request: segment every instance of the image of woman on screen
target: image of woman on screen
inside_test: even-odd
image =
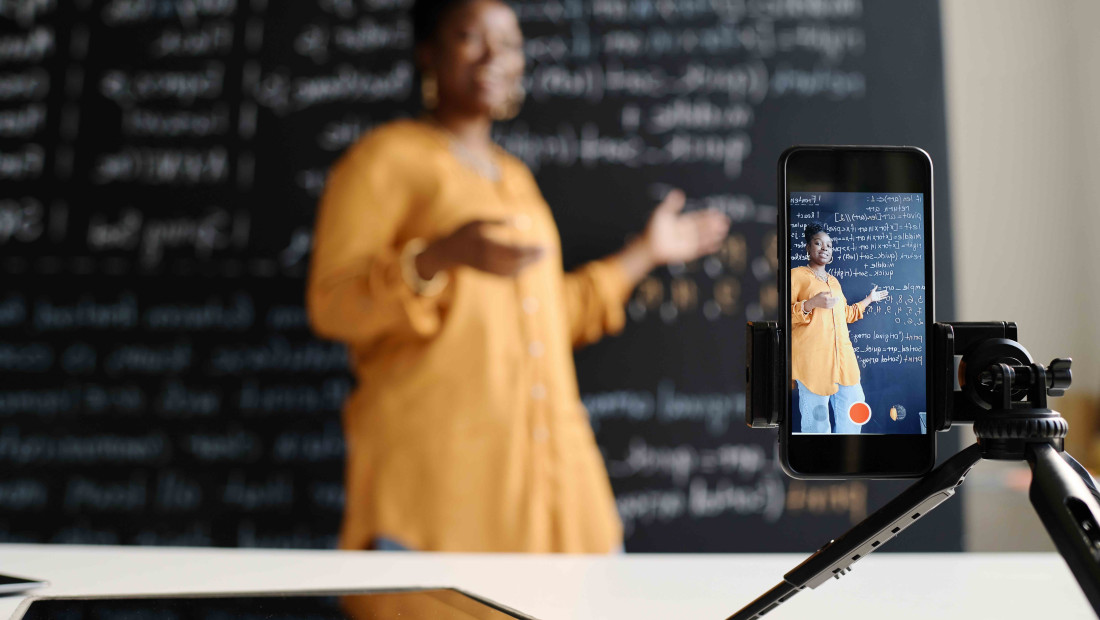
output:
[[[411,9],[416,60],[421,76],[422,114],[377,125],[349,149],[330,171],[317,217],[307,296],[311,324],[318,335],[347,343],[357,383],[342,412],[346,445],[345,508],[339,543],[343,549],[404,549],[440,551],[608,553],[623,548],[622,530],[607,473],[579,392],[572,351],[624,327],[626,302],[635,285],[654,267],[715,252],[727,235],[728,218],[717,211],[684,211],[685,194],[672,190],[652,212],[645,230],[614,254],[564,273],[560,237],[550,210],[528,166],[492,141],[492,124],[516,114],[523,99],[524,41],[515,12],[501,0],[418,0]],[[602,205],[578,204],[575,208],[596,210]]]
[[[791,353],[792,377],[796,385],[801,422],[800,430],[804,433],[860,434],[862,425],[848,415],[854,404],[861,403],[855,417],[865,422],[866,406],[864,393],[860,381],[860,371],[846,324],[860,320],[868,306],[887,297],[887,292],[875,286],[867,296],[855,304],[848,305],[839,281],[825,269],[833,261],[833,242],[823,223],[813,222],[806,225],[804,231],[808,263],[791,269]],[[830,424],[830,408],[834,422]]]

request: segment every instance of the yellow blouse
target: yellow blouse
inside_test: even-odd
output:
[[[631,285],[617,260],[594,261],[571,273],[563,273],[559,238],[551,213],[529,170],[517,159],[498,149],[499,182],[481,176],[454,156],[446,133],[422,121],[397,120],[377,128],[348,150],[331,171],[319,209],[307,296],[310,320],[318,335],[347,343],[358,382],[342,413],[347,447],[345,513],[339,542],[342,549],[363,549],[377,536],[417,550],[541,552],[610,552],[622,546],[622,532],[607,474],[578,391],[571,349],[621,329]],[[401,274],[400,251],[411,239],[435,240],[474,219],[514,221],[513,241],[543,245],[548,253],[514,279],[462,267],[455,269],[446,288],[436,298],[416,295]]]
[[[847,326],[863,317],[863,308],[857,304],[848,306],[838,279],[829,274],[827,283],[819,280],[807,265],[791,269],[791,349],[792,379],[800,381],[812,392],[819,395],[831,395],[838,392],[837,384],[850,386],[860,382],[860,372]],[[838,300],[832,309],[814,308],[808,315],[802,312],[802,301],[808,300],[821,292],[831,292]]]

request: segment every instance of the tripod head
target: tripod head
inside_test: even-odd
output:
[[[1022,459],[1028,443],[1047,442],[1061,452],[1068,425],[1058,413],[1047,408],[1047,396],[1062,396],[1072,383],[1071,359],[1058,358],[1046,366],[1036,363],[1028,352],[1016,339],[1016,324],[1009,322],[989,323],[938,323],[934,326],[933,361],[936,377],[933,393],[935,397],[937,430],[945,430],[953,424],[972,423],[984,459]]]
[[[975,423],[989,411],[1028,407],[1045,409],[1047,396],[1062,396],[1072,383],[1071,360],[1058,358],[1045,367],[1035,363],[1028,351],[1017,340],[1017,327],[1013,322],[985,322],[981,323],[935,323],[932,362],[937,373],[934,388],[938,412],[934,415],[937,430],[946,430],[952,423]]]

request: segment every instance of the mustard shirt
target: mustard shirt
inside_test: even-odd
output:
[[[622,531],[606,470],[579,395],[571,349],[621,329],[631,284],[616,259],[592,262],[571,273],[563,273],[559,236],[550,211],[526,165],[498,148],[496,155],[502,177],[494,183],[460,161],[443,131],[423,121],[397,120],[376,128],[353,145],[331,170],[319,209],[306,301],[312,326],[319,335],[347,343],[358,384],[342,411],[346,445],[346,506],[340,537],[341,549],[363,549],[379,536],[416,550],[542,552],[610,552],[622,546]],[[474,219],[513,220],[512,241],[542,244],[548,253],[514,279],[462,267],[453,269],[449,285],[436,297],[417,296],[401,276],[400,251],[410,239],[435,240]]]
[[[863,317],[863,308],[857,304],[848,306],[838,279],[829,274],[827,283],[817,278],[808,266],[801,266],[791,270],[791,349],[792,379],[801,381],[806,388],[817,395],[831,395],[838,392],[838,384],[846,386],[857,385],[860,380],[860,372],[847,326]],[[831,292],[838,300],[832,309],[814,308],[808,316],[802,312],[801,302],[809,299],[822,292]]]

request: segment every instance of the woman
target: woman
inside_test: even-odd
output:
[[[658,264],[692,259],[717,250],[728,229],[728,219],[716,212],[681,213],[685,196],[674,191],[657,207],[644,233],[616,254],[563,274],[559,240],[551,214],[528,168],[491,142],[491,123],[518,110],[524,64],[523,40],[514,11],[498,0],[418,1],[413,10],[414,36],[427,114],[420,119],[395,121],[375,129],[351,148],[331,171],[318,216],[307,300],[312,323],[319,335],[347,342],[359,381],[343,412],[347,451],[345,512],[340,547],[455,551],[608,552],[621,548],[621,529],[607,476],[578,392],[571,350],[622,328],[626,298],[636,283]]]
[[[887,292],[875,286],[867,296],[855,304],[848,306],[838,279],[826,272],[826,265],[832,262],[832,240],[822,223],[814,222],[806,226],[804,232],[809,264],[791,269],[791,331],[792,375],[797,387],[802,433],[822,433],[859,434],[862,427],[848,416],[852,404],[866,402],[860,382],[860,372],[846,324],[861,319],[866,308],[872,303],[886,298]],[[831,406],[836,426],[830,427],[829,414]]]

